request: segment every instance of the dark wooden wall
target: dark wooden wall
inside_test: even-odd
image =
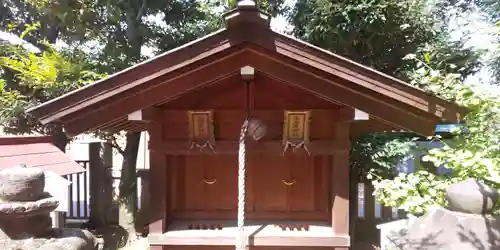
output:
[[[306,219],[331,220],[331,201],[332,155],[308,155],[303,153],[298,155],[288,152],[283,156],[283,147],[277,147],[265,154],[247,150],[247,217],[257,219]],[[222,155],[186,155],[166,155],[169,168],[169,180],[168,209],[172,219],[186,218],[193,219],[236,219],[237,199],[237,178],[238,160],[236,154]],[[271,142],[282,143],[285,110],[311,110],[310,141],[334,141],[336,124],[342,119],[339,105],[324,101],[309,93],[258,74],[255,81],[249,88],[250,110],[252,117],[261,119],[267,127],[266,136],[258,143]],[[237,76],[226,81],[186,95],[163,105],[163,141],[168,142],[189,142],[188,110],[214,110],[214,132],[216,141],[238,141],[241,125],[245,117],[246,87]],[[249,140],[248,144],[256,143]],[[215,148],[217,153],[217,142]]]
[[[248,87],[249,106],[251,116],[262,120],[267,127],[267,133],[261,141],[255,142],[247,139],[247,186],[246,191],[247,219],[319,220],[332,223],[333,230],[337,230],[344,235],[347,231],[339,228],[347,227],[344,222],[346,213],[345,197],[348,186],[337,186],[338,178],[344,178],[344,170],[348,168],[343,158],[337,158],[336,144],[343,146],[342,152],[349,150],[344,141],[349,135],[349,130],[339,130],[339,125],[346,120],[346,108],[339,104],[327,102],[305,91],[258,74],[254,83]],[[155,123],[161,125],[161,132],[155,127],[157,136],[150,140],[155,143],[150,145],[157,163],[163,162],[166,167],[163,178],[157,177],[157,182],[164,182],[165,224],[177,219],[235,219],[237,210],[237,188],[238,174],[237,143],[233,145],[235,150],[217,154],[217,149],[225,142],[237,142],[245,115],[247,88],[237,76],[198,91],[187,94],[178,99],[160,105],[160,114]],[[284,155],[282,142],[285,110],[311,110],[310,137],[312,154],[308,155],[304,149],[298,149],[296,154],[290,148]],[[215,152],[200,153],[188,151],[189,139],[189,129],[188,114],[189,110],[214,110]],[[264,152],[254,149],[252,145],[262,145],[267,143],[275,146],[265,148]],[[334,213],[331,209],[340,209],[341,213]],[[341,182],[348,184],[348,179]],[[164,232],[165,228],[156,230]]]

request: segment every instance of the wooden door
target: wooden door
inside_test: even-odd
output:
[[[236,156],[192,155],[186,157],[184,180],[184,209],[189,210],[201,210],[205,211],[228,210],[236,210],[237,198],[237,160]]]
[[[321,156],[307,156],[299,155],[279,156],[259,155],[261,156],[253,156],[249,164],[251,187],[252,201],[254,204],[254,211],[256,214],[270,212],[281,212],[290,213],[290,218],[294,218],[293,213],[323,212],[328,211],[327,205],[328,193],[328,178],[326,168]]]
[[[320,199],[323,197],[318,197],[316,187],[317,187],[316,178],[318,168],[315,163],[315,157],[303,156],[297,156],[293,155],[287,157],[290,173],[290,178],[289,183],[293,183],[293,185],[289,186],[289,204],[291,212],[314,212],[316,209],[315,205],[316,199]]]
[[[233,155],[228,155],[226,156],[208,156],[205,164],[209,164],[205,168],[205,177],[209,181],[216,182],[212,184],[205,184],[207,210],[224,210],[226,211],[231,210],[236,211],[237,207],[237,172],[238,166],[237,157]]]
[[[249,172],[251,172],[252,192],[254,207],[254,212],[283,212],[287,210],[287,186],[282,183],[289,179],[289,171],[286,165],[283,161],[283,157],[278,155],[253,155],[249,165]]]
[[[203,156],[199,156],[189,156],[185,157],[185,163],[181,170],[183,174],[184,181],[182,183],[184,184],[182,188],[184,196],[185,197],[181,197],[183,201],[183,208],[187,210],[205,210],[206,206],[205,197],[206,186],[203,181],[205,177],[205,166]]]

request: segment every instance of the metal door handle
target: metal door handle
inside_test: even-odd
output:
[[[283,184],[288,185],[286,186],[291,186],[295,184],[296,182],[296,180],[289,181],[285,180],[282,180]]]
[[[216,183],[217,182],[217,178],[216,180],[215,178],[210,180],[209,179],[205,179],[202,181],[206,184],[211,185]]]

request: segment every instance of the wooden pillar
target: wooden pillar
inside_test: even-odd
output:
[[[388,207],[383,205],[381,205],[382,210],[381,213],[381,217],[384,222],[391,221],[393,216],[392,207]]]
[[[358,218],[358,213],[360,205],[359,202],[359,178],[358,171],[349,167],[349,173],[350,177],[349,184],[349,212],[350,210],[349,217],[349,232],[351,243],[351,247],[355,241],[356,230],[355,226]]]
[[[340,236],[349,236],[349,169],[350,167],[349,162],[350,142],[349,123],[345,122],[339,122],[335,129],[335,139],[337,151],[335,153],[333,161],[333,192],[332,217],[332,226],[334,234]]]
[[[112,223],[109,212],[112,211],[113,189],[112,185],[113,181],[111,172],[112,166],[112,148],[110,144],[101,142],[93,142],[89,144],[89,192],[90,224],[94,227],[103,227],[108,224]]]
[[[163,126],[163,110],[156,108],[150,108],[151,117],[149,119],[148,130],[149,134],[150,164],[149,176],[150,204],[149,208],[150,212],[149,234],[162,234],[166,231],[167,223],[167,172],[166,155],[161,150],[155,151],[162,142],[164,137]],[[158,250],[163,249],[162,246],[151,246],[150,250]]]

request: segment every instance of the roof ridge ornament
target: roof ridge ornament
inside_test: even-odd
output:
[[[237,7],[223,14],[223,16],[226,26],[228,29],[243,23],[251,24],[255,24],[263,26],[270,29],[270,24],[271,16],[258,8],[258,6],[254,0],[238,0]]]

